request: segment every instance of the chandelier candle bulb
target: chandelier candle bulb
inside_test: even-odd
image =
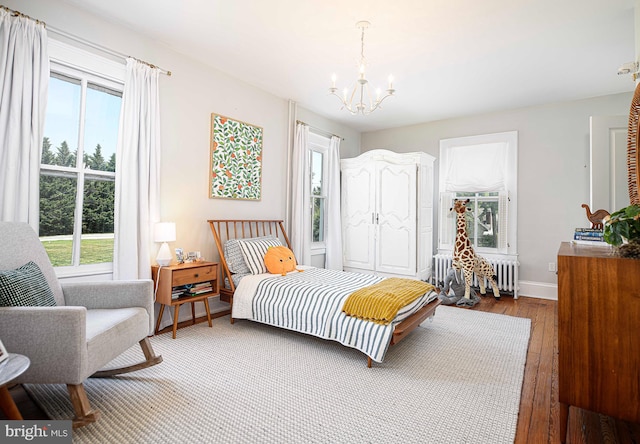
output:
[[[334,89],[335,91],[336,85],[336,74],[334,74],[336,73],[332,74],[331,78],[332,82],[332,89]]]

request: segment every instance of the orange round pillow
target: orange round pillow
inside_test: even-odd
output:
[[[296,269],[297,264],[293,253],[289,248],[282,246],[278,246],[274,247],[269,247],[264,257],[264,262],[268,271],[273,274],[280,274],[284,277],[289,272],[296,270],[301,271]]]

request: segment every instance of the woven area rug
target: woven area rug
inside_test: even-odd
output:
[[[239,321],[230,326],[227,317],[215,319],[213,329],[204,323],[180,329],[175,340],[168,333],[153,337],[151,341],[156,353],[163,354],[164,362],[148,369],[111,379],[90,379],[85,384],[91,404],[103,414],[98,422],[74,431],[74,443],[286,443],[512,443],[515,435],[523,376],[530,332],[530,319],[439,306],[433,320],[425,322],[402,342],[390,348],[384,362],[368,370],[364,354],[335,343],[247,321]],[[27,390],[53,419],[69,419],[73,414],[65,385],[27,385]],[[129,363],[143,356],[137,346],[113,364]]]

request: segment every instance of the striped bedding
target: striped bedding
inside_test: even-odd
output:
[[[382,362],[389,345],[395,324],[414,313],[427,303],[436,298],[435,292],[431,292],[419,298],[399,311],[398,315],[390,325],[382,325],[348,316],[341,311],[347,297],[354,291],[363,287],[377,283],[384,279],[373,275],[345,272],[309,267],[302,267],[306,271],[299,273],[293,272],[285,276],[266,274],[246,276],[242,279],[234,295],[233,318],[245,318],[271,325],[296,331],[335,341],[363,352],[377,362]]]

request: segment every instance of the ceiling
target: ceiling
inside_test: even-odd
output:
[[[619,65],[634,60],[634,0],[316,0],[80,0],[64,0],[71,4],[159,41],[178,51],[282,98],[291,99],[307,109],[361,131],[369,131],[526,106],[632,91],[635,85],[629,75],[616,75]],[[393,75],[396,94],[384,102],[383,108],[368,116],[352,115],[340,108],[339,99],[328,94],[332,73],[336,74],[338,91],[353,85],[357,76],[360,51],[360,31],[355,25],[362,19],[372,23],[365,35],[365,55],[367,59],[367,76],[371,84],[385,90],[389,74]],[[180,66],[162,66],[178,74]]]

